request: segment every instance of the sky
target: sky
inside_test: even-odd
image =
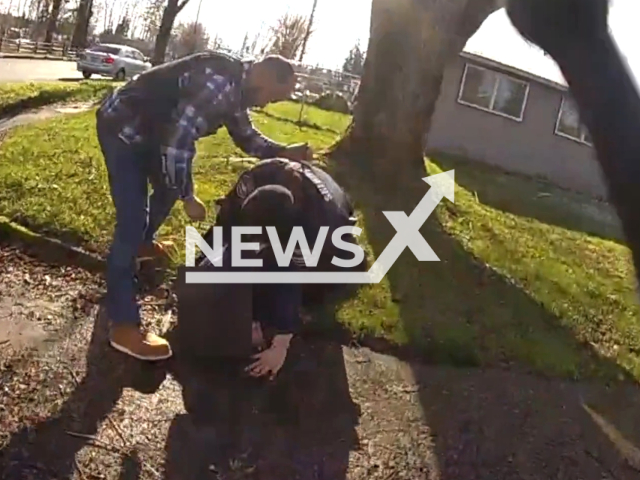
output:
[[[369,33],[371,0],[318,0],[315,21],[315,31],[311,37],[304,63],[318,64],[328,68],[340,68],[351,47],[358,43],[366,49]],[[220,10],[220,3],[213,0],[202,0],[199,19],[206,26],[212,37],[217,34],[232,49],[239,49],[246,33],[252,34],[273,24],[278,17],[287,12],[308,15],[311,10],[313,0],[236,0],[224,3],[224,9]],[[465,51],[475,53],[560,83],[565,83],[554,61],[544,56],[538,49],[527,44],[514,29],[502,8],[490,16],[467,44]],[[636,34],[637,20],[640,16],[640,0],[612,0],[609,19],[609,26],[620,50],[626,58],[630,68],[636,78],[640,78],[640,35]],[[199,0],[191,0],[179,16],[178,21],[187,21],[195,19]]]
[[[318,0],[315,18],[315,33],[311,36],[303,63],[318,64],[331,68],[341,66],[349,51],[359,40],[366,49],[370,24],[371,0]],[[309,15],[314,0],[234,0],[224,3],[224,7],[220,9],[220,3],[216,0],[202,0],[199,19],[213,38],[216,34],[233,49],[240,49],[246,32],[251,36],[259,31],[263,25],[265,30],[281,16],[286,13]],[[191,0],[180,14],[178,21],[194,20],[198,8],[199,0]]]

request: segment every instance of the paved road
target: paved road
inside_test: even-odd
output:
[[[22,59],[0,58],[0,83],[7,82],[54,80],[62,78],[81,78],[81,74],[75,70],[75,62],[69,61]]]

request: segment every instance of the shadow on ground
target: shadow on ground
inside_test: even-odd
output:
[[[107,344],[107,325],[103,314],[97,314],[86,356],[86,373],[83,379],[76,378],[75,370],[82,370],[82,359],[68,358],[73,355],[82,356],[86,349],[82,335],[69,335],[72,342],[81,342],[55,358],[56,368],[73,377],[72,390],[58,409],[51,405],[43,405],[40,411],[52,416],[16,431],[0,452],[0,477],[4,480],[49,480],[67,478],[96,478],[97,471],[106,474],[120,472],[118,478],[122,480],[158,479],[163,466],[157,460],[165,458],[163,479],[187,480],[259,478],[264,479],[345,479],[347,472],[350,452],[359,446],[356,431],[359,410],[351,400],[341,346],[325,342],[298,342],[293,345],[283,370],[275,382],[258,381],[241,375],[242,363],[195,362],[185,355],[175,340],[178,326],[166,334],[175,346],[176,356],[170,361],[152,365],[131,359],[114,351]],[[115,418],[124,413],[114,414],[114,409],[127,388],[149,395],[157,392],[169,373],[180,384],[186,413],[173,417],[166,437],[143,432],[141,436]],[[166,397],[157,397],[157,415],[167,414],[161,399]],[[144,430],[154,429],[154,424],[140,418]],[[161,438],[167,445],[154,443],[150,438]],[[56,391],[46,393],[55,400]],[[106,442],[103,429],[109,430]],[[28,416],[29,408],[20,411]]]
[[[512,373],[436,369],[412,364],[411,376],[416,385],[416,394],[432,437],[441,480],[476,479],[637,478],[638,471],[627,466],[611,441],[582,406],[580,388],[557,380],[543,380],[532,375],[522,375],[522,368],[557,373],[566,377],[594,374],[608,379],[629,380],[620,387],[596,386],[590,394],[594,402],[603,405],[640,397],[629,373],[613,362],[601,356],[589,345],[579,344],[552,313],[546,310],[512,282],[474,258],[433,219],[429,219],[420,232],[440,258],[440,262],[418,262],[407,248],[387,276],[392,295],[410,343],[417,346],[433,361],[457,365],[508,368]],[[366,174],[356,175],[346,163],[332,165],[332,173],[348,190],[364,217],[366,235],[375,255],[380,255],[396,233],[381,211],[404,211],[409,216],[429,187],[422,182],[405,179],[401,194],[389,193],[388,186],[358,188],[358,183]],[[625,432],[626,437],[640,446],[639,430],[626,427],[640,420],[630,402],[624,410],[603,407],[610,431]],[[640,451],[628,442],[626,449],[640,455]],[[575,371],[568,371],[562,366],[570,364]],[[526,360],[518,365],[513,359]]]
[[[77,453],[90,443],[95,443],[95,436],[100,426],[107,418],[120,398],[125,388],[133,388],[144,393],[150,393],[157,389],[164,379],[165,372],[117,353],[107,345],[107,321],[101,313],[97,313],[86,357],[86,375],[81,379],[77,378],[75,372],[76,365],[69,365],[66,373],[72,377],[75,387],[54,416],[16,432],[5,447],[0,451],[0,478],[7,480],[72,478],[75,471],[79,470],[76,458]],[[134,463],[131,459],[123,463],[123,475],[130,475]],[[66,365],[70,358],[55,358],[56,363]],[[81,351],[85,348],[77,348],[72,351]],[[120,476],[129,480],[130,476]],[[116,453],[121,453],[115,446]],[[72,341],[78,339],[71,336]]]
[[[456,183],[475,194],[481,203],[497,209],[520,216],[532,218],[544,223],[624,243],[624,237],[617,215],[612,207],[606,203],[584,194],[563,189],[543,180],[507,172],[499,168],[481,162],[438,153],[433,155],[433,161],[444,171],[455,169]]]
[[[63,78],[58,78],[58,81],[63,82],[77,83],[82,82],[90,81],[92,79],[85,79],[81,77],[61,77]],[[92,78],[95,80],[99,80],[103,81],[107,80],[111,80],[114,82],[121,82],[109,77],[105,77],[97,76],[97,75]]]
[[[268,385],[238,376],[241,365],[197,364],[187,361],[177,345],[175,360],[153,368],[115,353],[107,346],[104,316],[97,316],[86,358],[87,370],[55,416],[16,432],[0,453],[0,478],[8,480],[70,478],[77,469],[76,456],[105,422],[125,389],[132,388],[145,393],[154,393],[169,372],[181,385],[186,413],[172,418],[166,442],[164,473],[164,480],[215,479],[345,479],[349,479],[402,478],[507,480],[564,478],[590,480],[639,478],[640,459],[640,414],[636,413],[640,398],[637,387],[626,382],[588,385],[524,375],[512,361],[515,349],[533,365],[543,361],[542,371],[569,359],[582,371],[606,373],[608,378],[627,377],[627,372],[574,339],[553,316],[512,283],[473,258],[435,222],[428,222],[421,232],[442,261],[420,264],[406,251],[388,277],[406,331],[435,361],[461,365],[508,366],[510,371],[430,367],[375,354],[363,359],[333,343],[312,340],[296,344],[276,384]],[[378,256],[394,234],[376,200],[348,188],[365,216],[367,237]],[[113,455],[121,479],[141,479],[143,468],[134,448]],[[426,187],[423,183],[404,185],[404,203],[386,204],[384,210],[412,210]],[[336,175],[347,188],[350,182]],[[368,447],[359,448],[363,437]],[[175,328],[168,336],[175,339]]]
[[[610,479],[622,480],[638,478],[640,471],[640,452],[630,440],[638,440],[639,415],[636,407],[640,397],[637,387],[623,386],[611,388],[545,379],[510,371],[433,367],[415,363],[405,364],[387,356],[370,353],[367,361],[348,361],[353,394],[360,397],[365,389],[375,389],[378,400],[385,403],[385,424],[402,415],[414,420],[395,432],[387,431],[385,436],[376,438],[375,431],[365,436],[370,444],[384,445],[385,450],[396,450],[395,455],[384,463],[399,466],[394,475],[362,478],[427,478],[433,480],[485,479],[516,480],[578,479],[593,480]],[[422,435],[415,423],[424,423],[428,435]],[[624,431],[617,430],[614,425],[624,425]],[[367,421],[362,420],[363,428],[368,428]],[[422,462],[420,469],[410,468]]]
[[[355,429],[358,417],[357,409],[351,399],[340,345],[319,342],[298,342],[293,345],[284,369],[273,383],[249,378],[242,374],[243,363],[213,362],[208,364],[180,361],[173,362],[172,373],[182,387],[186,414],[176,417],[170,427],[166,447],[165,480],[191,480],[211,478],[238,479],[346,479],[350,452],[357,447],[358,440]]]

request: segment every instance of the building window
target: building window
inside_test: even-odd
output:
[[[458,99],[459,103],[510,118],[518,121],[522,120],[529,90],[529,83],[474,65],[466,63]]]
[[[555,131],[556,134],[591,146],[592,142],[590,135],[585,126],[581,123],[576,105],[569,97],[563,96],[556,124]]]

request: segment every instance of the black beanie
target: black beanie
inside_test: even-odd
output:
[[[281,241],[287,241],[296,222],[297,214],[297,206],[294,198],[290,190],[280,185],[267,185],[258,188],[249,195],[242,203],[241,210],[242,224],[246,226],[257,226],[266,227],[271,226],[275,227]]]

